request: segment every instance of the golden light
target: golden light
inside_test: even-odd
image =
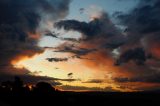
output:
[[[21,65],[21,62],[29,59],[29,57],[27,56],[18,56],[17,58],[11,61],[11,63],[15,69],[16,68],[21,69],[25,67],[22,63]]]
[[[73,73],[73,79],[81,79],[73,82],[61,81],[60,82],[64,85],[77,86],[94,87],[98,87],[103,89],[108,86],[112,86],[115,89],[123,91],[125,90],[123,89],[118,88],[119,84],[117,84],[113,81],[112,80],[113,75],[114,77],[114,72],[115,68],[112,67],[114,66],[108,66],[106,65],[104,68],[104,64],[98,64],[94,61],[83,60],[77,59],[72,59],[66,62],[49,62],[45,59],[52,56],[50,55],[53,55],[53,53],[51,50],[46,50],[45,52],[41,54],[37,54],[33,56],[29,57],[30,56],[19,56],[17,57],[11,62],[14,67],[17,68],[23,68],[27,69],[31,72],[33,73],[36,72],[40,72],[38,71],[42,72],[37,75],[42,76],[46,76],[56,78],[64,79],[68,79],[67,73]],[[82,83],[84,82],[92,79],[101,79],[105,82],[101,83]],[[110,64],[110,61],[107,60],[103,62],[107,63],[106,64]],[[101,56],[99,57],[95,57],[101,60]],[[63,53],[61,56],[63,57]],[[54,55],[55,57],[56,55],[56,54]],[[59,54],[58,56],[60,56]],[[99,56],[98,54],[97,56]],[[110,70],[112,71],[109,71]]]

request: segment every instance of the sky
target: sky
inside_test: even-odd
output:
[[[160,50],[159,46],[160,36],[160,21],[159,17],[160,7],[160,2],[157,0],[148,1],[144,0],[45,0],[41,1],[37,0],[30,0],[26,1],[18,0],[13,1],[11,0],[6,1],[2,0],[0,2],[0,11],[3,16],[0,16],[0,55],[0,64],[1,68],[0,73],[0,81],[11,80],[13,76],[20,76],[26,84],[35,84],[38,82],[43,81],[48,82],[58,89],[73,91],[103,91],[112,92],[116,91],[125,92],[155,90],[160,90]]]

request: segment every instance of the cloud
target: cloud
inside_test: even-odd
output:
[[[59,50],[53,51],[56,52],[67,53],[71,53],[76,55],[79,56],[83,56],[88,54],[92,52],[95,52],[97,50],[95,49],[80,48],[76,47],[73,45],[74,46],[66,45],[62,45],[57,48]]]
[[[103,11],[98,11],[98,16],[94,16],[89,22],[83,22],[76,20],[62,20],[54,24],[57,29],[63,29],[67,31],[79,31],[82,35],[83,41],[78,44],[78,47],[64,45],[66,46],[61,46],[61,48],[57,48],[56,52],[65,53],[71,53],[77,56],[83,56],[87,55],[87,58],[98,60],[96,62],[90,61],[82,61],[82,63],[88,67],[92,68],[95,70],[101,70],[113,73],[112,77],[114,81],[121,85],[123,82],[127,83],[126,86],[132,86],[133,83],[138,87],[147,86],[144,84],[148,83],[152,87],[151,83],[159,83],[159,78],[160,72],[159,74],[160,65],[159,61],[160,57],[160,51],[159,47],[160,43],[160,17],[158,13],[160,12],[160,1],[156,0],[141,0],[135,8],[131,10],[126,13],[119,12],[114,14],[114,17],[117,16],[117,21],[119,21],[118,26],[113,23],[107,13]],[[139,81],[142,85],[136,85]],[[86,50],[80,48],[88,48]],[[116,54],[112,53],[116,50]],[[116,65],[113,64],[117,61]],[[95,81],[89,81],[92,82],[97,82]],[[83,89],[88,89],[86,88],[80,88]],[[77,89],[76,87],[72,89]]]
[[[70,78],[73,78],[73,73],[69,73],[66,75]]]
[[[37,84],[39,82],[47,82],[53,85],[54,86],[58,85],[62,85],[61,81],[62,82],[68,82],[81,81],[78,79],[64,79],[51,77],[45,76],[38,76],[27,74],[29,73],[24,74],[24,72],[20,75],[15,75],[15,72],[14,75],[9,74],[7,73],[8,74],[3,73],[3,75],[1,72],[0,79],[0,83],[4,82],[5,81],[13,81],[15,76],[16,76],[20,77],[25,84]],[[20,71],[22,71],[21,69]]]
[[[116,65],[121,65],[122,63],[126,63],[130,61],[132,61],[136,63],[138,65],[144,65],[144,64],[147,59],[147,57],[144,50],[142,49],[144,48],[136,48],[134,49],[130,49],[123,53],[122,52],[122,56],[121,54],[119,58],[117,61]]]
[[[15,62],[16,62],[24,58],[29,58],[44,51],[44,49],[37,46],[37,44],[41,35],[40,28],[42,31],[42,26],[45,26],[46,22],[52,20],[56,21],[57,19],[61,19],[65,17],[68,13],[69,6],[70,0],[39,0],[29,0],[25,1],[21,0],[1,0],[0,3],[0,13],[4,14],[0,16],[0,64],[1,71],[0,69],[0,82],[8,80],[12,80],[15,76],[20,76],[25,83],[30,83],[34,84],[38,82],[39,81],[44,81],[49,82],[53,85],[60,85],[60,82],[57,81],[58,79],[42,76],[35,76],[31,74],[37,74],[40,72],[32,73],[28,70],[24,69],[17,69],[13,66]],[[66,81],[69,79],[62,79]]]
[[[141,0],[137,7],[131,11],[127,14],[124,14],[122,13],[117,16],[120,21],[121,24],[127,27],[125,31],[127,33],[129,41],[127,41],[133,43],[138,42],[142,41],[140,40],[145,38],[149,40],[149,39],[160,38],[153,35],[159,35],[160,27],[160,23],[159,25],[160,20],[159,18],[159,14],[158,14],[160,10],[159,3],[159,1],[158,0],[154,0],[150,1]],[[148,41],[147,43],[149,43]]]
[[[50,62],[63,62],[68,61],[68,58],[49,58],[45,59],[48,60]]]
[[[33,72],[29,72],[30,75],[38,75],[43,72],[41,71],[35,71]]]
[[[80,22],[76,20],[65,20],[55,23],[55,27],[59,29],[64,28],[66,30],[75,30],[80,32],[84,34],[89,36],[90,35],[94,36],[95,35],[97,34],[100,29],[99,28],[100,25],[98,24],[100,24],[98,20],[95,20],[89,23],[84,22]],[[98,30],[95,30],[96,29]]]
[[[113,50],[118,48],[124,44],[126,39],[125,38],[121,32],[110,19],[107,13],[104,11],[100,9],[97,10],[99,11],[94,11],[93,14],[90,11],[92,19],[90,22],[81,22],[77,20],[62,20],[58,22],[56,22],[54,26],[58,29],[64,29],[67,31],[77,31],[81,33],[83,37],[82,36],[83,41],[77,46],[79,47],[72,47],[66,46],[67,44],[61,48],[57,48],[58,50],[54,52],[68,53],[72,53],[76,55],[72,57],[75,58],[77,58],[89,60],[96,60],[95,57],[90,58],[80,57],[82,56],[91,55],[97,53],[95,52],[100,52],[104,51],[107,57],[110,56],[111,56],[112,51]],[[97,15],[99,16],[94,16]],[[96,13],[97,12],[99,13]],[[88,49],[85,49],[86,48]],[[107,50],[104,50],[105,49]]]
[[[52,32],[50,31],[46,31],[45,34],[45,36],[50,36],[54,38],[61,39],[59,40],[67,41],[75,43],[81,43],[79,42],[83,41],[83,39],[69,38],[65,38],[58,36],[61,34],[59,33]]]
[[[58,49],[53,52],[64,53],[70,53],[74,55],[72,56],[71,56],[63,58],[49,58],[45,59],[48,60],[50,62],[64,62],[69,60],[70,59],[74,59],[75,58],[80,59],[91,60],[95,60],[93,59],[92,59],[84,57],[85,56],[91,53],[96,51],[96,49],[92,49],[82,48],[78,48],[73,45],[69,45],[65,46],[66,45],[62,45],[53,49]]]
[[[76,91],[100,91],[113,92],[120,92],[120,91],[113,89],[115,88],[109,87],[104,88],[96,87],[92,87],[78,86],[71,86],[67,85],[58,86],[61,87],[59,88],[67,91],[73,91],[71,90]]]
[[[37,44],[41,35],[40,33],[40,29],[42,30],[41,24],[50,20],[56,20],[64,18],[68,13],[69,6],[70,0],[41,0],[26,0],[28,1],[20,0],[1,0],[0,3],[0,15],[1,13],[0,22],[0,65],[1,69],[0,73],[7,74],[12,74],[19,75],[26,74],[26,71],[20,71],[12,66],[15,62],[20,60],[24,58],[29,58],[44,51],[44,49],[37,46]]]
[[[113,50],[118,48],[125,44],[125,42],[123,41],[118,42],[117,40],[117,42],[107,43],[106,43],[100,47],[103,48],[104,48]]]
[[[69,53],[73,56],[71,56],[64,58],[48,58],[48,59],[51,63],[54,59],[54,61],[58,60],[58,62],[61,61],[66,61],[70,59],[75,59],[75,58],[79,59],[90,60],[95,60],[90,58],[84,57],[93,52],[95,52],[97,51],[97,49],[91,49],[85,48],[81,48],[77,46],[72,45],[65,43],[55,48],[52,49],[55,49],[54,52],[63,53]]]
[[[58,38],[58,34],[54,32],[53,33],[49,31],[48,30],[45,34],[45,36],[50,36],[54,38]]]
[[[80,8],[79,10],[80,14],[83,14],[85,10],[85,8]]]
[[[70,79],[56,79],[60,81],[72,82],[77,81],[82,81],[79,79],[72,79],[68,78]]]
[[[112,50],[116,49],[123,45],[124,44],[126,39],[125,38],[121,32],[112,22],[109,17],[107,13],[102,10],[100,11],[98,11],[98,13],[93,12],[95,13],[93,15],[99,14],[98,15],[97,17],[93,17],[95,18],[89,22],[81,22],[77,20],[62,20],[58,22],[56,22],[54,26],[58,29],[64,29],[67,31],[77,31],[81,33],[83,35],[82,40],[77,47],[73,47],[67,46],[67,44],[64,45],[59,48],[57,48],[58,50],[54,52],[68,53],[72,53],[76,55],[72,57],[75,58],[90,60],[96,60],[94,57],[90,58],[87,57],[87,58],[81,56],[87,56],[91,54],[95,54],[95,52],[98,52],[103,50],[105,51],[106,55],[111,56],[112,56],[111,54]],[[103,49],[107,49],[105,50]],[[92,17],[92,14],[91,15]]]
[[[105,81],[98,79],[94,79],[90,80],[82,83],[103,83]]]
[[[61,40],[68,41],[75,43],[79,43],[84,40],[81,39],[69,38],[60,38]]]
[[[120,37],[120,33],[119,32],[112,22],[110,20],[107,13],[103,11],[102,11],[98,14],[101,14],[100,17],[95,17],[94,19],[87,23],[88,22],[82,22],[75,20],[63,20],[56,23],[55,23],[54,27],[56,27],[58,29],[62,29],[62,28],[68,31],[73,30],[73,31],[77,31],[83,34],[85,39],[90,39],[96,36],[100,35],[104,37],[112,37],[116,35],[119,35]]]
[[[124,45],[120,46],[120,56],[118,59],[118,63],[123,64],[121,63],[126,63],[121,66],[122,68],[122,72],[128,71],[126,72],[131,73],[127,76],[123,77],[119,76],[115,78],[115,81],[123,83],[135,83],[139,82],[146,83],[159,83],[159,77],[160,73],[158,72],[160,67],[159,66],[160,49],[158,47],[160,39],[160,23],[159,14],[158,14],[160,10],[160,2],[157,0],[152,0],[148,1],[144,0],[141,0],[137,6],[137,7],[133,9],[127,13],[121,13],[117,14],[117,16],[119,20],[121,25],[127,27],[124,31],[125,35],[126,35],[127,39]],[[134,65],[128,61],[131,61],[137,64],[139,66]],[[143,64],[143,66],[140,65]]]
[[[52,81],[49,83],[53,86],[57,86],[62,85],[62,83],[57,81]]]
[[[114,81],[122,83],[134,82],[138,82],[151,83],[160,83],[160,73],[156,71],[152,70],[151,69],[152,73],[145,75],[138,75],[130,78],[128,77],[120,77],[114,78]]]
[[[17,76],[20,77],[24,83],[25,84],[37,84],[37,83],[42,81],[50,83],[54,86],[61,85],[61,83],[59,82],[54,78],[44,76],[40,76],[28,75],[21,75]],[[5,81],[13,81],[15,76],[6,74],[4,75],[0,75],[0,79],[1,81],[0,80],[1,83]]]

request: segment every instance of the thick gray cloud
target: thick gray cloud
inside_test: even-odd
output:
[[[110,19],[107,13],[103,11],[100,12],[101,16],[96,18],[95,18],[89,22],[83,22],[76,20],[62,20],[56,23],[55,24],[54,26],[58,29],[64,29],[67,31],[77,31],[81,33],[82,35],[82,40],[78,46],[80,47],[71,47],[66,45],[64,46],[60,46],[60,48],[57,48],[58,50],[54,52],[69,53],[75,54],[76,55],[72,57],[75,58],[91,60],[96,60],[93,58],[94,59],[90,59],[86,57],[81,57],[103,50],[101,49],[106,49],[106,55],[111,55],[112,50],[116,49],[125,44],[126,39],[125,38],[121,32],[119,28],[117,28],[113,22]],[[86,45],[86,48],[81,48],[81,45]]]
[[[37,32],[41,22],[44,21],[51,20],[49,19],[55,20],[64,18],[68,13],[68,11],[70,0],[1,0],[0,3],[0,15],[1,13],[0,20],[0,69],[0,74],[3,76],[2,74],[9,75],[18,75],[27,74],[29,70],[23,71],[25,70],[19,71],[18,69],[14,69],[12,65],[11,66],[11,61],[17,58],[18,57],[28,56],[29,57],[33,56],[37,53],[42,53],[43,49],[37,46],[37,43],[39,39],[39,38],[35,36],[39,33]]]
[[[124,77],[125,78],[121,77],[123,78],[119,77],[115,78],[114,80],[117,82],[123,83],[134,82],[139,82],[152,83],[160,83],[160,73],[153,73],[155,74],[148,75],[144,76],[146,75],[136,76],[132,78]]]
[[[157,38],[159,38],[160,28],[160,18],[159,20],[160,14],[159,16],[160,8],[160,1],[158,0],[141,0],[137,7],[131,11],[127,14],[122,14],[124,13],[118,14],[117,18],[118,17],[122,25],[126,26],[127,27],[125,31],[128,35],[129,42],[136,43],[134,42],[138,42],[143,38],[147,38],[145,37],[151,36],[152,39],[156,37]]]
[[[125,26],[126,28],[124,32],[127,38],[126,43],[120,47],[121,51],[120,52],[120,57],[119,57],[117,65],[122,64],[120,63],[125,63],[128,65],[121,66],[126,70],[131,70],[127,72],[129,72],[133,74],[133,76],[131,77],[125,77],[115,78],[115,81],[120,82],[140,82],[155,83],[159,83],[159,77],[160,73],[158,72],[160,67],[159,59],[160,53],[159,45],[160,37],[160,18],[159,20],[160,14],[159,16],[160,10],[160,1],[158,0],[141,0],[137,6],[137,7],[125,14],[121,13],[117,14],[117,16],[119,20],[121,25]],[[142,66],[136,66],[128,61],[132,61],[138,65],[144,65]]]
[[[119,58],[116,63],[116,65],[121,65],[122,63],[126,63],[130,61],[134,61],[137,65],[144,65],[144,64],[147,59],[147,54],[145,54],[145,50],[144,52],[143,48],[137,48],[133,49],[130,49],[123,53]]]
[[[111,21],[107,13],[105,12],[100,13],[102,14],[100,18],[96,18],[93,20],[87,23],[88,22],[82,22],[75,20],[63,20],[56,23],[55,24],[54,26],[59,29],[63,28],[68,31],[73,30],[73,31],[77,31],[83,34],[85,38],[90,40],[91,38],[98,37],[108,38],[113,37],[118,35],[118,36],[122,37],[120,32],[119,31]]]
[[[116,54],[120,54],[115,58],[111,58],[116,61],[117,59],[116,65],[121,68],[121,73],[125,72],[126,71],[132,75],[132,77],[124,76],[125,77],[120,77],[113,79],[117,82],[140,82],[155,83],[159,83],[159,77],[160,73],[158,72],[160,68],[160,64],[158,60],[160,59],[160,51],[159,47],[160,43],[160,17],[160,1],[158,0],[140,0],[138,5],[127,13],[124,13],[120,12],[113,15],[116,16],[120,23],[119,24],[121,27],[122,25],[125,30],[124,31],[120,31],[111,21],[107,14],[106,15],[105,11],[101,17],[96,19],[89,22],[82,22],[75,20],[63,20],[59,22],[58,22],[54,25],[59,29],[63,28],[68,31],[72,30],[75,31],[82,33],[87,40],[84,40],[83,45],[87,44],[89,48],[96,48],[96,51],[106,48],[108,50],[104,51],[104,52],[111,57],[113,56],[111,55],[110,55],[113,50],[118,49],[118,53]],[[73,50],[69,48],[64,48],[66,49],[61,50],[61,52],[70,52]],[[94,52],[89,52],[92,53]]]
[[[125,26],[126,28],[124,31],[125,34],[127,39],[126,42],[126,44],[121,46],[120,60],[127,60],[127,61],[132,59],[133,61],[133,57],[138,57],[136,58],[138,59],[134,58],[134,60],[139,62],[140,59],[142,64],[148,59],[148,56],[150,59],[154,57],[155,61],[159,59],[159,52],[160,50],[158,46],[159,46],[160,36],[160,18],[159,20],[160,14],[159,16],[160,8],[160,4],[159,0],[140,0],[139,4],[133,9],[127,13],[123,14],[122,12],[117,14],[117,19],[119,19],[120,23],[120,25]],[[140,54],[140,50],[138,54],[137,52],[133,53],[133,49],[134,50],[138,49],[136,48],[141,48],[145,51],[143,53],[141,50],[141,57],[139,54]],[[136,62],[135,62],[136,64],[138,63]]]

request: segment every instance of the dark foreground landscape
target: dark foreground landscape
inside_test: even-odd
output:
[[[31,88],[29,87],[31,86],[24,86],[22,81],[17,77],[16,77],[14,82],[7,81],[2,83],[0,89],[0,106],[52,106],[67,105],[82,106],[86,105],[88,106],[92,105],[103,106],[101,105],[109,106],[113,105],[132,106],[139,106],[143,105],[148,106],[159,106],[160,92],[156,91],[144,92],[124,93],[116,92],[108,93],[110,92],[73,92],[59,91],[55,89],[49,84],[45,82],[40,82]]]

